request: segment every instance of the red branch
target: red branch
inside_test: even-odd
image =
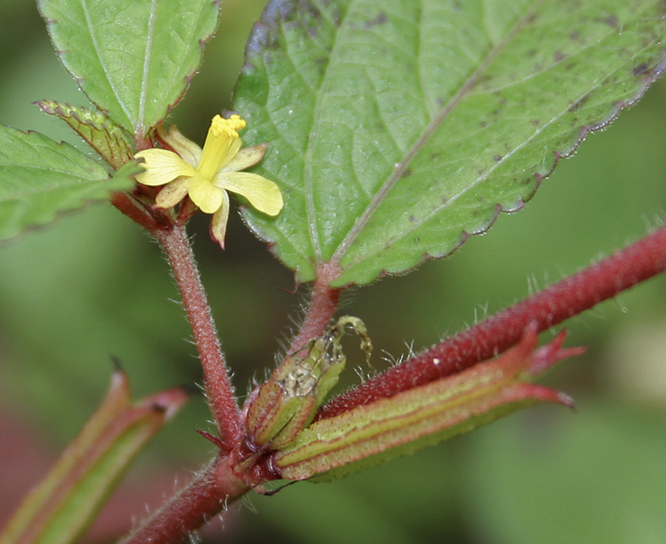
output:
[[[209,404],[223,443],[231,450],[242,438],[241,417],[229,377],[206,294],[202,285],[184,226],[156,230],[153,234],[163,247],[173,271],[192,330],[204,373],[205,387]]]
[[[132,199],[127,193],[117,192],[113,192],[111,199],[111,204],[115,206],[119,211],[149,231],[154,233],[159,227],[158,222],[145,209],[141,209]]]
[[[604,301],[666,269],[666,227],[663,227],[628,247],[526,299],[457,335],[438,344],[407,361],[392,368],[331,401],[321,409],[317,419],[329,418],[351,409],[374,401],[450,375],[499,354],[518,342],[529,323],[537,322],[539,332],[545,330]]]
[[[144,544],[148,543],[171,544],[180,544],[194,531],[226,507],[229,503],[238,498],[246,491],[247,487],[232,476],[227,461],[227,457],[217,459],[196,476],[192,482],[145,520],[123,540],[121,544]]]
[[[318,278],[314,284],[310,303],[307,314],[298,334],[293,340],[288,353],[294,353],[303,347],[312,339],[321,336],[329,323],[333,317],[339,301],[340,294],[340,290],[329,287],[328,284],[331,279],[327,265],[321,265],[318,271]]]

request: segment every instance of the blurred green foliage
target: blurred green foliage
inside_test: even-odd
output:
[[[548,381],[574,395],[580,407],[576,414],[548,405],[510,418],[467,436],[330,485],[294,484],[274,497],[250,497],[257,512],[241,507],[240,520],[223,535],[236,542],[298,542],[342,543],[372,540],[386,543],[435,542],[504,544],[583,542],[666,542],[666,475],[662,464],[666,453],[666,390],[647,386],[666,379],[666,319],[663,308],[666,280],[660,277],[570,322],[570,345],[588,344],[588,353],[555,369]],[[0,397],[6,410],[27,414],[42,430],[44,441],[60,450],[73,435],[104,393],[111,369],[109,355],[116,354],[131,377],[137,396],[201,377],[181,307],[170,300],[178,296],[157,245],[110,206],[98,206],[70,216],[0,248]],[[635,239],[662,221],[666,199],[666,84],[657,83],[638,106],[621,115],[608,132],[589,137],[573,160],[563,162],[521,213],[501,217],[487,235],[471,239],[448,260],[426,263],[410,275],[387,278],[346,295],[343,311],[364,318],[377,349],[391,359],[424,346],[526,296],[529,290],[549,284]],[[234,213],[224,253],[208,237],[206,221],[194,221],[195,247],[238,392],[243,395],[251,378],[263,378],[300,315],[307,287],[295,292],[293,278],[245,228]],[[86,101],[58,63],[32,1],[6,0],[0,5],[0,123],[36,131],[83,146],[64,124],[44,115],[30,102],[45,98],[85,105]],[[227,108],[247,35],[264,2],[257,0],[225,0],[220,28],[207,49],[202,70],[173,116],[182,133],[202,141],[212,115]],[[210,429],[204,401],[199,396],[144,455],[138,471],[152,469],[168,462],[193,467],[206,460],[212,448],[191,429]],[[363,368],[362,356],[352,344],[348,350],[352,363]],[[652,341],[634,338],[648,329]],[[359,378],[347,371],[347,386]]]

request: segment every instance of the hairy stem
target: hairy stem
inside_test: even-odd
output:
[[[305,319],[297,335],[290,346],[289,353],[294,353],[303,347],[312,339],[322,335],[328,324],[333,317],[338,305],[341,290],[332,288],[328,286],[328,278],[320,275],[313,287],[310,303]]]
[[[529,323],[536,322],[539,331],[543,331],[604,301],[666,269],[666,227],[662,227],[626,248],[524,300],[472,327],[438,344],[407,361],[392,368],[331,401],[321,409],[317,419],[333,417],[354,407],[366,404],[453,374],[500,353],[517,343]]]
[[[230,503],[246,492],[248,488],[233,476],[227,462],[228,458],[220,456],[198,474],[192,482],[147,518],[123,540],[121,544],[178,544],[183,541],[193,532],[225,508]]]
[[[186,232],[184,227],[169,227],[152,232],[163,247],[173,271],[191,327],[203,369],[205,385],[208,401],[222,441],[228,447],[222,454],[229,451],[241,441],[241,417],[224,359],[205,291],[202,285]]]
[[[158,223],[155,218],[142,209],[136,204],[132,200],[128,194],[119,192],[112,193],[111,204],[117,208],[122,213],[151,232],[155,232],[159,227]]]

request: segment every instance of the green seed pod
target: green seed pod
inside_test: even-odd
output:
[[[350,325],[362,339],[361,346],[369,359],[372,345],[364,324],[358,317],[343,316],[327,330],[323,336],[313,340],[306,346],[294,354],[288,355],[267,381],[247,400],[245,423],[248,437],[255,448],[277,450],[291,443],[299,433],[310,425],[319,406],[323,403],[326,396],[336,384],[345,366],[346,360],[339,340],[344,334],[345,326]]]

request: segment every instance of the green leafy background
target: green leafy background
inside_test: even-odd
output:
[[[336,543],[365,541],[479,543],[666,542],[665,512],[666,402],[664,376],[666,317],[663,310],[666,282],[661,277],[571,322],[570,344],[588,344],[588,354],[559,366],[546,381],[575,395],[579,412],[548,406],[506,419],[478,432],[333,484],[291,486],[272,498],[252,497],[251,506],[233,510],[225,519],[225,536],[233,542],[255,542],[270,535],[271,542]],[[24,434],[53,456],[73,435],[104,393],[110,373],[109,354],[117,355],[132,378],[137,395],[200,378],[180,306],[169,301],[177,296],[157,246],[111,207],[96,206],[0,247],[0,402],[4,420],[20,421]],[[564,161],[520,214],[501,217],[486,236],[473,238],[449,260],[428,262],[410,276],[387,278],[348,297],[343,311],[364,317],[377,347],[398,358],[412,344],[417,349],[526,295],[530,289],[550,283],[645,233],[664,214],[666,157],[666,85],[656,84],[638,106],[624,113],[608,132],[591,136],[572,161]],[[209,240],[205,221],[196,224],[195,246],[239,392],[244,392],[251,376],[262,377],[290,326],[289,316],[299,315],[300,294],[293,295],[293,277],[246,230],[234,214],[225,253]],[[76,87],[57,62],[35,7],[22,0],[9,0],[0,4],[0,123],[35,130],[84,148],[62,123],[39,112],[30,102],[45,98],[86,105]],[[173,113],[183,133],[202,140],[212,115],[227,106],[251,23],[261,13],[262,1],[226,0],[218,36],[209,44],[202,73],[194,79],[188,97]],[[198,397],[150,449],[128,479],[122,497],[139,497],[133,513],[143,512],[141,488],[156,486],[158,498],[174,486],[173,467],[195,468],[213,450],[192,428],[210,429],[203,401]],[[12,506],[8,476],[23,472],[23,489],[40,475],[34,468],[21,466],[3,450],[1,516]],[[363,364],[354,342],[348,346],[352,366]],[[116,503],[105,515],[115,523],[123,505]],[[99,542],[115,525],[110,521],[95,533]],[[347,371],[348,384],[357,378]]]

